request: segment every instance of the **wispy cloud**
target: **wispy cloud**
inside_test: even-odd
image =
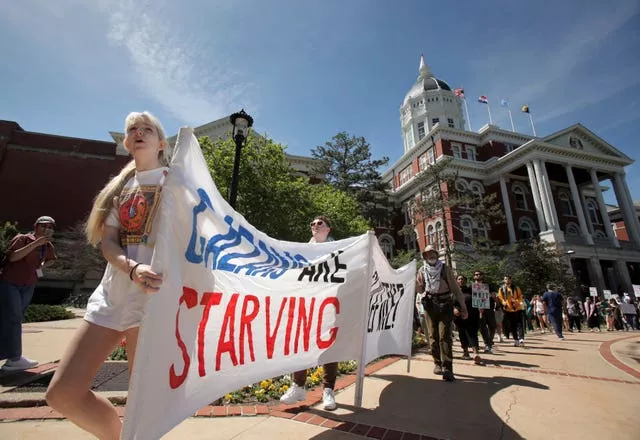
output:
[[[471,61],[472,66],[480,72],[479,78],[490,78],[491,88],[485,92],[497,99],[508,93],[512,104],[531,104],[537,123],[545,122],[601,102],[640,83],[640,58],[629,57],[630,52],[620,49],[620,56],[628,57],[629,61],[625,69],[613,72],[609,69],[599,69],[594,64],[597,57],[602,57],[601,48],[615,33],[621,30],[640,9],[640,2],[633,0],[616,2],[612,4],[592,3],[587,7],[576,10],[575,15],[558,27],[558,23],[547,23],[548,34],[544,34],[546,25],[540,25],[542,17],[531,18],[538,23],[531,34],[519,40],[512,39],[494,42],[494,50],[489,56]],[[637,42],[630,42],[631,47],[638,47]],[[616,55],[609,53],[610,58]]]
[[[242,74],[234,70],[221,58],[216,59],[215,48],[206,45],[206,41],[197,39],[194,35],[187,35],[166,16],[162,16],[162,8],[141,8],[140,3],[128,0],[103,0],[101,6],[109,21],[109,30],[107,36],[110,42],[125,49],[126,53],[133,68],[134,79],[147,94],[185,123],[196,124],[207,122],[236,110],[241,105],[250,105],[255,108],[255,103],[248,102],[249,92],[253,85],[242,78]]]

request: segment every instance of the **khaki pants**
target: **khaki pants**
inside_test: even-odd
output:
[[[424,302],[429,332],[429,338],[431,353],[435,364],[441,366],[446,370],[452,371],[452,362],[453,358],[452,347],[453,343],[452,338],[452,331],[451,327],[453,315],[453,304],[451,300],[441,302],[428,300]]]

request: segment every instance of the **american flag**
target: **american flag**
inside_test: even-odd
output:
[[[483,95],[478,98],[478,102],[485,104],[488,104],[488,98],[485,96]]]
[[[459,97],[464,98],[464,89],[462,88],[457,88],[453,90],[455,91],[454,92],[455,96]]]

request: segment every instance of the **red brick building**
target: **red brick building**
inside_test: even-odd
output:
[[[19,229],[23,231],[30,230],[35,219],[42,215],[49,215],[55,218],[58,230],[65,230],[86,219],[91,208],[94,197],[107,181],[121,169],[128,160],[128,156],[116,151],[117,143],[60,136],[26,131],[15,122],[0,120],[0,221],[17,221]]]
[[[446,82],[435,77],[421,58],[418,78],[407,94],[400,108],[400,119],[405,151],[382,177],[392,185],[392,197],[403,212],[405,225],[414,225],[417,242],[408,241],[405,246],[411,248],[433,245],[443,250],[445,237],[455,247],[471,246],[473,236],[482,236],[505,245],[534,236],[555,244],[558,249],[570,256],[573,271],[583,284],[597,287],[601,295],[607,290],[613,293],[633,292],[632,284],[640,284],[640,222],[626,181],[625,168],[635,161],[579,123],[545,136],[534,136],[503,129],[494,125],[486,125],[476,132],[467,129],[462,110],[464,91],[452,90]],[[460,207],[439,217],[423,219],[415,215],[413,208],[416,202],[440,193],[434,183],[421,178],[421,172],[443,160],[450,160],[448,167],[457,173],[457,179],[451,188],[444,182],[440,188],[444,193],[468,190],[478,195],[495,194],[504,210],[506,225],[483,224],[472,217],[473,210]],[[611,219],[602,192],[610,189],[614,192],[618,206],[615,217]],[[612,226],[624,223],[624,239]]]

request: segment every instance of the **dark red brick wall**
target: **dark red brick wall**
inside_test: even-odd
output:
[[[19,229],[28,230],[39,215],[49,215],[57,219],[57,230],[64,230],[86,219],[94,198],[110,177],[116,174],[130,158],[115,155],[116,143],[49,135],[23,131],[16,123],[8,121],[0,121],[0,221],[17,221]],[[24,147],[38,150],[25,150],[20,147]]]

